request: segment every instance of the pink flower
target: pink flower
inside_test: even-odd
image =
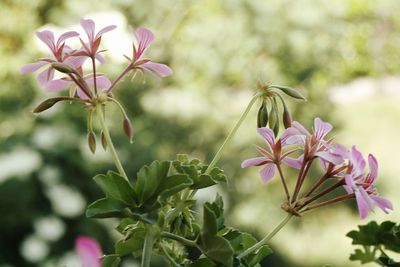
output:
[[[314,131],[311,133],[307,131],[303,125],[296,121],[292,122],[292,127],[296,128],[301,134],[293,136],[288,140],[288,143],[293,144],[304,144],[304,155],[300,156],[296,161],[301,161],[305,158],[310,159],[317,157],[327,162],[337,165],[341,164],[344,160],[342,151],[341,147],[337,147],[332,145],[332,140],[324,140],[325,136],[333,129],[332,125],[328,123],[323,121],[319,118],[315,118],[314,123]],[[297,162],[296,166],[301,166],[301,163]]]
[[[24,65],[20,70],[21,74],[31,73],[41,68],[54,62],[58,62],[63,63],[69,65],[74,68],[78,68],[82,65],[83,61],[81,57],[70,57],[69,53],[73,50],[65,44],[65,40],[80,35],[74,31],[70,31],[63,34],[55,41],[55,38],[53,32],[46,30],[36,33],[37,37],[47,45],[52,53],[52,57],[44,58],[39,59],[37,62],[29,64]],[[54,68],[48,67],[37,76],[38,81],[41,86],[45,86],[47,82],[51,81],[54,76]]]
[[[298,135],[299,133],[295,128],[289,128],[284,131],[280,139],[275,142],[275,136],[272,130],[266,127],[262,127],[257,129],[258,133],[264,138],[267,144],[267,150],[257,146],[257,150],[264,156],[261,157],[253,158],[246,160],[242,162],[241,167],[244,168],[251,166],[258,166],[265,165],[263,169],[261,169],[260,173],[261,177],[264,182],[268,182],[275,174],[276,164],[280,164],[281,161],[291,166],[292,160],[287,161],[287,156],[294,151],[290,151],[286,153],[282,154],[282,150],[289,145],[287,141],[290,136]]]
[[[364,171],[366,163],[360,152],[353,146],[350,156],[349,171],[345,176],[345,182],[344,189],[350,194],[354,193],[357,203],[360,215],[363,220],[376,205],[386,213],[393,208],[392,203],[388,200],[379,196],[374,185],[377,179],[378,165],[376,158],[370,153],[368,157],[369,169],[369,173],[365,174]]]
[[[172,71],[167,65],[153,62],[149,59],[143,58],[145,52],[150,46],[154,39],[153,33],[149,30],[145,28],[138,28],[135,34],[137,40],[138,46],[133,45],[133,59],[128,58],[132,63],[132,69],[138,69],[148,73],[157,79],[160,77],[164,77],[172,75]]]
[[[95,36],[95,24],[93,20],[89,19],[81,19],[80,23],[82,27],[86,33],[88,38],[88,42],[86,44],[81,38],[80,40],[82,44],[83,48],[74,54],[76,56],[85,56],[91,58],[96,58],[101,64],[105,63],[104,58],[99,54],[105,50],[98,51],[100,44],[102,35],[105,33],[111,31],[117,27],[114,25],[110,25],[101,29]]]
[[[83,236],[79,236],[75,241],[75,247],[78,255],[82,264],[82,267],[99,267],[101,266],[101,262],[102,254],[101,249],[99,243],[95,240],[91,238]]]

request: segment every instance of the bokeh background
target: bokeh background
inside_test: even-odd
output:
[[[334,123],[336,140],[350,146],[355,143],[363,153],[374,152],[380,163],[379,189],[381,194],[390,198],[397,209],[400,205],[398,192],[400,111],[400,2],[396,0],[343,0],[327,1],[253,0],[249,1],[183,0],[172,1],[158,0],[137,1],[133,0],[0,0],[0,266],[79,266],[73,249],[75,236],[88,235],[97,238],[101,243],[105,253],[113,253],[112,240],[118,238],[113,229],[114,221],[85,219],[84,212],[86,205],[103,195],[90,178],[114,168],[109,155],[99,149],[94,157],[86,146],[86,118],[81,106],[62,104],[36,117],[31,112],[32,108],[49,94],[40,89],[33,75],[19,76],[20,67],[47,53],[44,46],[35,38],[34,31],[45,28],[59,32],[79,28],[79,18],[92,18],[100,26],[115,24],[119,28],[104,36],[103,46],[110,50],[106,54],[108,62],[99,69],[115,78],[125,65],[122,53],[129,53],[134,29],[140,26],[148,27],[155,33],[156,41],[148,52],[149,56],[172,67],[174,75],[158,83],[147,76],[145,84],[138,79],[121,83],[115,93],[127,108],[136,130],[135,142],[131,145],[123,135],[117,110],[108,114],[113,136],[128,174],[134,175],[140,166],[156,159],[173,159],[177,153],[187,153],[207,162],[211,159],[227,132],[238,118],[254,92],[257,81],[288,85],[298,89],[308,97],[307,103],[289,102],[294,118],[310,127],[315,116]],[[358,218],[355,203],[351,202],[320,210],[291,222],[271,243],[275,253],[263,262],[263,266],[311,267],[326,264],[343,267],[360,265],[348,260],[352,247],[345,233],[370,220],[400,220],[398,209],[386,216],[379,210],[363,222]],[[256,154],[253,144],[263,144],[255,132],[257,107],[255,107],[218,165],[225,169],[230,181],[229,185],[198,193],[202,200],[212,199],[217,191],[223,195],[227,204],[227,224],[249,231],[261,237],[273,228],[285,215],[280,209],[282,193],[278,180],[264,186],[258,177],[257,168],[242,170],[239,162]],[[125,261],[123,266],[136,266],[134,258]]]

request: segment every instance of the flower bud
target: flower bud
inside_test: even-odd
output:
[[[66,64],[57,62],[55,62],[51,64],[52,68],[53,68],[58,71],[62,73],[69,74],[77,72],[70,66]]]
[[[266,103],[264,100],[260,108],[259,109],[257,119],[257,126],[258,128],[265,127],[267,125],[268,121],[268,111]]]
[[[33,111],[33,113],[40,113],[50,108],[57,103],[61,101],[70,101],[75,99],[72,99],[74,98],[61,96],[62,97],[56,97],[47,99],[40,103]]]
[[[123,123],[123,129],[128,138],[129,138],[129,139],[131,143],[133,138],[134,132],[133,127],[130,121],[127,117],[125,117]]]
[[[272,87],[280,90],[287,95],[293,98],[301,100],[306,100],[306,98],[296,90],[292,88],[284,86],[281,86],[273,85],[269,87]]]
[[[95,135],[93,131],[89,131],[87,137],[88,145],[90,149],[90,151],[94,154],[96,150],[96,139]]]
[[[283,123],[286,130],[288,128],[291,127],[292,121],[291,115],[285,103],[283,103]]]
[[[269,122],[269,126],[273,131],[276,137],[279,132],[279,126],[280,128],[279,121],[278,109],[277,104],[275,98],[273,98],[271,111],[270,114]]]
[[[104,150],[108,149],[107,148],[107,141],[106,139],[103,131],[101,131],[101,143]]]

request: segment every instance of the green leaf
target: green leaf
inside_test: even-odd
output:
[[[202,234],[205,236],[213,236],[217,234],[218,230],[218,225],[217,221],[216,216],[212,209],[209,206],[211,205],[206,205],[207,203],[204,205],[203,218],[203,225]]]
[[[136,195],[134,190],[126,179],[114,172],[110,171],[105,175],[101,174],[94,177],[96,183],[104,192],[107,196],[123,202],[129,205],[135,206],[135,201]]]
[[[245,261],[249,267],[253,266],[260,262],[262,259],[269,255],[273,253],[273,251],[266,245],[264,245],[257,250],[243,258],[243,261]]]
[[[117,267],[119,264],[121,260],[120,255],[114,254],[110,254],[112,255],[107,255],[103,257],[102,262],[102,267]]]
[[[188,266],[193,267],[216,267],[218,266],[214,263],[208,258],[200,258],[198,259]]]
[[[122,256],[127,255],[132,253],[136,256],[141,255],[143,248],[145,236],[145,230],[146,229],[142,228],[136,230],[129,239],[126,240],[122,239],[118,241],[115,245],[115,252],[116,254],[120,254]]]
[[[362,265],[363,264],[371,262],[374,262],[376,258],[375,253],[372,252],[367,249],[365,251],[359,250],[361,249],[356,249],[354,253],[350,255],[350,260],[355,261],[361,261]]]
[[[153,161],[149,166],[145,166],[140,169],[137,175],[137,180],[135,186],[135,190],[138,196],[139,204],[142,205],[149,199],[150,199],[157,189],[162,180],[166,178],[168,174],[170,166],[170,161]]]
[[[171,196],[192,185],[193,181],[186,175],[178,174],[164,178],[161,182],[159,186],[158,186],[156,195],[159,195],[160,200],[164,200],[167,198]]]
[[[390,267],[400,267],[400,262],[397,262],[392,259],[389,258],[385,256],[381,256],[380,258],[379,256],[379,261],[383,263],[385,266]]]
[[[89,205],[86,211],[86,217],[91,218],[103,218],[120,217],[124,217],[124,216],[122,211],[124,207],[121,204],[121,202],[110,198],[103,198],[98,200],[97,200]]]

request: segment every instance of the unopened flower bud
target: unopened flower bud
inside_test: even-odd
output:
[[[284,110],[283,108],[283,123],[286,130],[288,128],[291,127],[292,121],[291,115],[285,103],[283,106]]]
[[[104,150],[108,149],[107,148],[107,141],[106,139],[103,131],[101,131],[101,143]]]
[[[300,93],[296,90],[292,88],[284,86],[281,86],[273,85],[269,87],[272,87],[280,90],[287,95],[292,97],[293,98],[302,100],[306,100],[306,98]]]
[[[279,126],[280,128],[279,120],[278,109],[277,104],[275,99],[273,99],[272,104],[273,104],[271,109],[269,121],[269,126],[273,131],[276,137],[279,132]]]
[[[123,123],[123,129],[128,138],[129,138],[129,139],[131,143],[133,138],[134,132],[133,127],[130,121],[127,117],[125,117]]]
[[[267,125],[268,121],[268,111],[266,103],[264,100],[260,108],[259,109],[257,119],[257,126],[258,128],[265,127]]]
[[[89,131],[87,137],[88,145],[90,149],[90,151],[94,154],[96,150],[96,139],[95,135],[93,131]]]
[[[75,73],[76,71],[70,66],[66,64],[57,62],[55,62],[51,64],[52,68],[53,68],[62,73],[71,74],[71,73]]]

